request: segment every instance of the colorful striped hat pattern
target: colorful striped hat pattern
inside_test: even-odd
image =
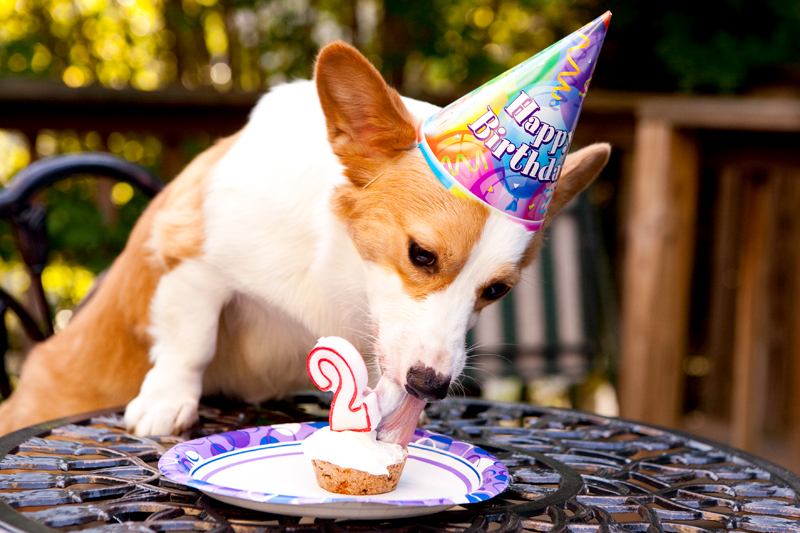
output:
[[[420,147],[428,163],[443,185],[457,195],[482,201],[534,232],[541,228],[565,158],[568,153],[583,102],[612,14],[607,12],[595,20],[510,70],[449,105],[423,122],[420,134]]]

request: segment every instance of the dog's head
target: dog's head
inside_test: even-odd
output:
[[[422,119],[411,114],[397,93],[385,83],[375,68],[355,49],[341,42],[326,46],[318,57],[315,78],[332,148],[341,162],[349,182],[336,190],[332,199],[334,212],[345,225],[365,265],[368,299],[374,322],[375,348],[382,377],[421,400],[435,401],[444,398],[453,380],[459,376],[466,362],[465,335],[484,307],[502,298],[519,281],[521,269],[530,263],[542,242],[543,231],[533,233],[483,203],[453,195],[442,186],[431,170],[418,147],[417,129]],[[548,210],[550,219],[597,176],[609,158],[609,145],[593,145],[568,156]]]

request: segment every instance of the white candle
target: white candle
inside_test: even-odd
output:
[[[381,419],[377,395],[368,386],[368,372],[362,356],[354,346],[343,338],[335,337],[322,337],[308,356],[307,363],[308,372],[315,385],[323,391],[334,390],[334,396],[329,415],[330,428],[334,431],[348,431],[369,432],[376,428]]]

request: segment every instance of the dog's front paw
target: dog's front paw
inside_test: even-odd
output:
[[[128,431],[138,436],[177,434],[198,420],[198,400],[191,397],[176,397],[149,395],[141,394],[128,404],[124,416]]]

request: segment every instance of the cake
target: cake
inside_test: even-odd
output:
[[[311,459],[318,485],[329,492],[353,495],[373,495],[386,493],[394,490],[397,486],[407,458],[407,449],[399,445],[376,440],[376,431],[361,432],[353,431],[333,431],[327,426],[305,439],[302,444],[303,453]]]
[[[329,426],[321,428],[302,441],[301,449],[313,465],[318,485],[329,492],[353,495],[372,495],[390,492],[397,487],[408,455],[406,447],[377,439],[377,428],[382,419],[377,393],[368,387],[368,372],[362,356],[352,344],[340,337],[322,337],[307,358],[308,373],[315,385],[322,390],[334,392],[329,415]]]

